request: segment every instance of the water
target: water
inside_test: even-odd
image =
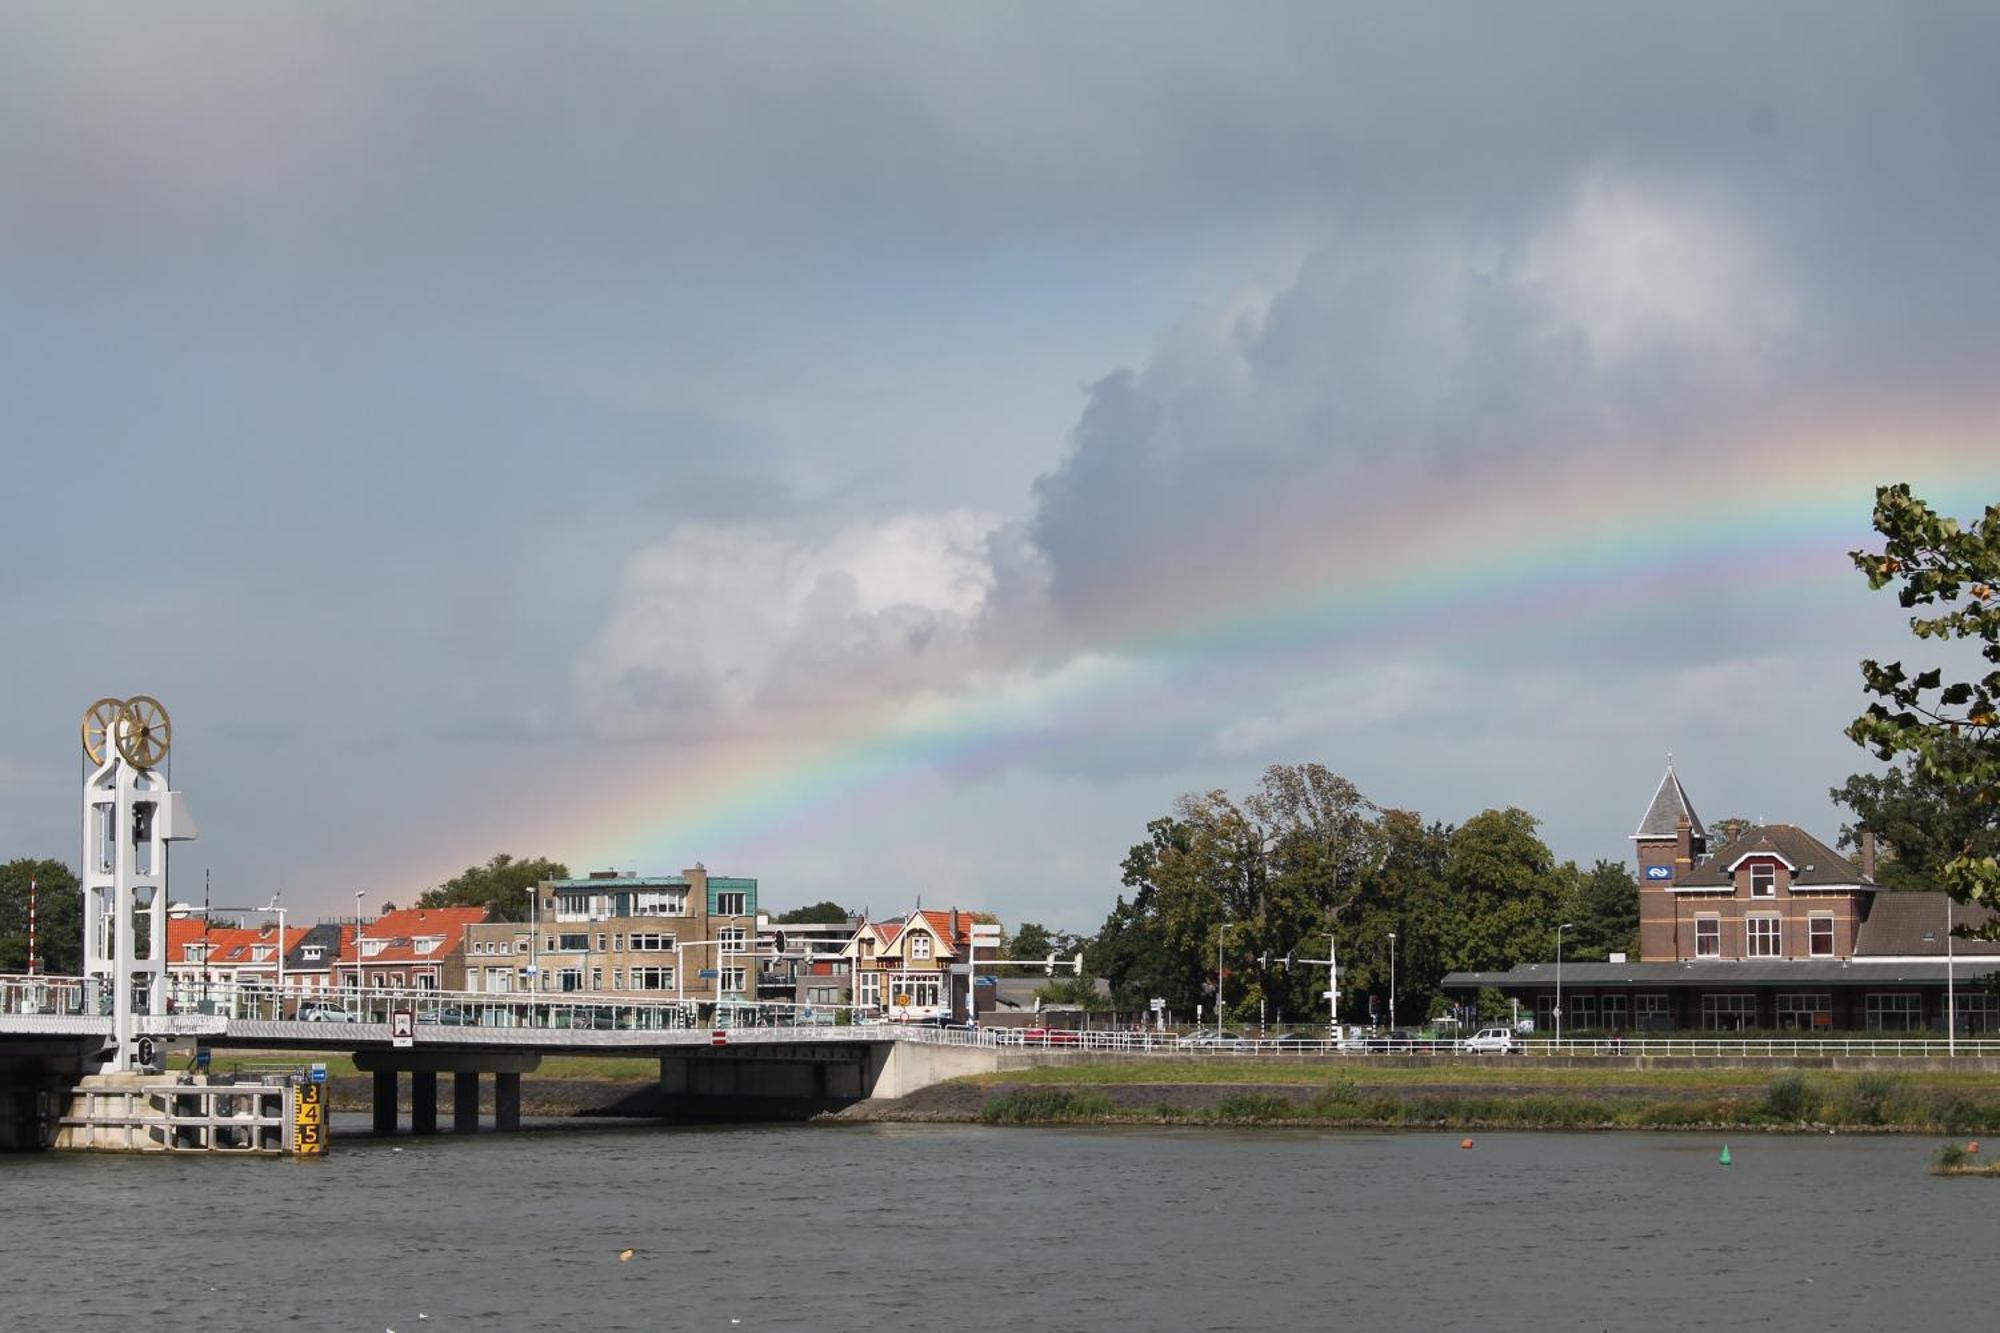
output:
[[[1705,1136],[1488,1134],[1462,1152],[1457,1134],[993,1129],[953,1126],[569,1129],[507,1138],[341,1141],[325,1162],[37,1156],[0,1159],[0,1260],[7,1328],[193,1330],[590,1330],[1038,1330],[1970,1328],[1993,1324],[1985,1268],[2000,1181],[1934,1179],[1923,1172],[1933,1141],[1904,1138],[1761,1137],[1732,1140],[1734,1166],[1717,1166],[1720,1139]]]

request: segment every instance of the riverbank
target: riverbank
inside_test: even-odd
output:
[[[1635,1076],[1629,1071],[1517,1070],[1485,1066],[1331,1071],[1322,1066],[1272,1072],[1292,1075],[1252,1080],[1147,1080],[1129,1067],[1076,1066],[940,1083],[895,1101],[858,1103],[833,1117],[844,1121],[1029,1125],[1255,1125],[1464,1130],[1719,1130],[1806,1133],[2000,1133],[2000,1079],[1992,1075],[1796,1072],[1761,1075],[1744,1070],[1687,1070]]]

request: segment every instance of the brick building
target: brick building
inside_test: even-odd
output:
[[[2000,994],[1992,986],[2000,967],[2000,942],[1951,937],[1951,927],[1982,927],[1992,914],[1952,903],[1943,893],[1894,893],[1875,884],[1873,836],[1866,836],[1858,865],[1795,825],[1750,826],[1715,848],[1670,764],[1631,839],[1638,863],[1639,959],[1563,963],[1561,999],[1564,1031],[1729,1030],[1942,1030],[1952,1008],[1961,1032],[2000,1031]],[[1449,973],[1443,987],[1460,995],[1490,986],[1532,1008],[1539,1031],[1553,1029],[1557,972],[1551,923],[1551,958],[1498,973]]]

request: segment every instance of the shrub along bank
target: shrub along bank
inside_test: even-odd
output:
[[[1210,1087],[1129,1084],[1103,1087],[1026,1086],[1002,1088],[987,1096],[976,1117],[988,1124],[1189,1124],[1343,1126],[1360,1128],[1661,1129],[1737,1128],[1803,1132],[1860,1131],[1931,1133],[2000,1133],[2000,1089],[1879,1072],[1807,1074],[1787,1071],[1762,1087],[1722,1092],[1667,1093],[1557,1086],[1535,1089],[1471,1088],[1452,1090],[1362,1085],[1339,1078],[1316,1087],[1235,1089],[1197,1099],[1188,1094],[1218,1091]]]

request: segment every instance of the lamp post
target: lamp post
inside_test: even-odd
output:
[[[1563,1014],[1561,999],[1561,980],[1563,933],[1572,928],[1574,923],[1563,923],[1557,927],[1556,956],[1556,993],[1554,1009],[1555,1027],[1555,1039],[1559,1049],[1562,1042]]]
[[[367,890],[358,890],[353,894],[356,900],[355,961],[355,991],[357,1018],[362,1005],[362,993],[365,988],[362,967],[362,943],[363,935],[362,904]]]
[[[1218,961],[1216,1007],[1216,1032],[1218,1045],[1221,1041],[1223,1036],[1223,971],[1224,957],[1223,952],[1225,935],[1230,923],[1224,921],[1218,927]]]
[[[538,915],[540,894],[538,885],[530,885],[525,890],[530,897],[531,909],[530,960],[527,972],[528,988],[531,994],[531,1001],[534,992],[540,989],[538,957],[539,934]]]
[[[1955,1043],[1956,1031],[1955,1003],[1954,950],[1952,933],[1953,899],[1946,894],[1946,934],[1945,938],[1947,958],[1947,1003],[1948,1055],[1955,1057],[1956,1049]]]
[[[285,958],[287,939],[285,926],[286,910],[281,904],[279,895],[274,893],[272,900],[263,910],[275,913],[278,919],[278,928],[276,978],[276,1017],[282,1018],[282,1013],[285,985]]]
[[[1392,931],[1388,933],[1391,969],[1388,1011],[1389,1015],[1389,1025],[1392,1030],[1396,1027],[1395,1015],[1396,997],[1396,933]]]

